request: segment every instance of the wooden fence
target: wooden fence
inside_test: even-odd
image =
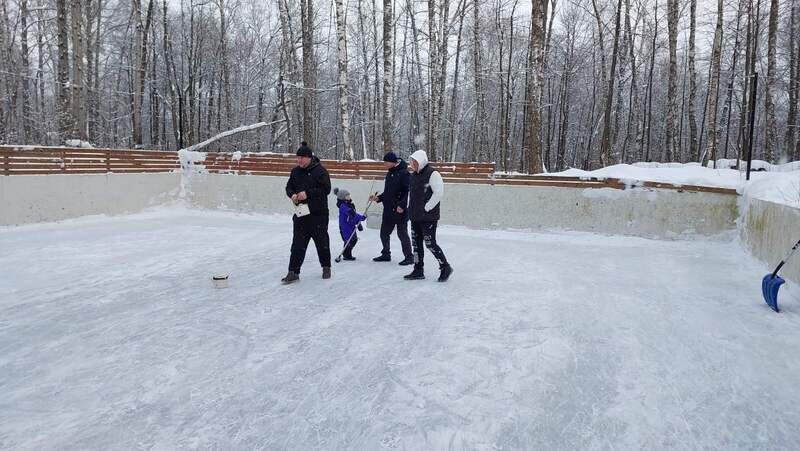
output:
[[[4,175],[22,175],[73,174],[123,173],[168,172],[180,169],[180,163],[176,152],[136,151],[109,149],[94,149],[51,147],[30,147],[0,146],[0,172]]]
[[[177,152],[164,151],[21,146],[0,146],[0,174],[5,176],[16,175],[133,173],[159,173],[181,171],[181,163]],[[497,185],[627,189],[626,183],[616,178],[587,178],[540,175],[505,175],[495,174],[495,163],[432,162],[446,183],[459,183]],[[202,166],[210,173],[246,175],[286,176],[295,165],[295,156],[288,154],[242,154],[239,159],[230,153],[218,153],[208,152],[204,161],[195,163]],[[322,160],[332,178],[379,180],[385,176],[386,170],[381,162],[361,162]],[[710,192],[736,195],[735,189],[689,185],[677,186],[669,183],[651,182],[641,182],[636,185],[647,188],[667,189],[692,192]]]

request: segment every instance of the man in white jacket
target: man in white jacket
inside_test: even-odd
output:
[[[411,166],[413,171],[409,196],[409,207],[414,257],[414,270],[403,278],[407,280],[417,280],[424,279],[424,254],[423,243],[438,261],[440,269],[439,283],[447,281],[453,272],[453,268],[448,262],[442,250],[436,242],[436,232],[437,224],[440,218],[440,203],[444,193],[444,184],[441,174],[428,164],[427,154],[420,150],[413,153],[410,157]]]

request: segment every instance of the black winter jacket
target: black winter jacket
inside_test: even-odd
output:
[[[398,206],[407,210],[411,176],[408,170],[408,166],[406,162],[401,160],[398,165],[388,171],[386,175],[384,189],[383,193],[378,196],[378,200],[383,204],[384,214],[395,213]]]
[[[288,197],[303,191],[307,193],[307,200],[300,202],[308,204],[311,215],[329,215],[328,201],[327,197],[331,191],[331,184],[328,171],[322,165],[318,157],[314,156],[310,164],[305,168],[298,166],[292,169],[290,176],[285,189]]]
[[[427,222],[438,221],[440,218],[440,203],[436,205],[431,211],[425,211],[425,205],[430,200],[433,195],[433,191],[430,185],[431,176],[436,170],[428,164],[421,171],[413,176],[411,182],[409,211],[410,209],[410,218],[412,222]]]

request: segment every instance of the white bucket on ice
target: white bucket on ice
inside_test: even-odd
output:
[[[221,289],[222,288],[227,288],[228,286],[228,275],[216,275],[212,277],[212,278],[215,288]]]

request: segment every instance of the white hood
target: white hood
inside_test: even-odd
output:
[[[411,154],[410,159],[416,160],[419,166],[418,171],[421,171],[428,163],[428,158],[426,152],[422,150],[418,150]]]

